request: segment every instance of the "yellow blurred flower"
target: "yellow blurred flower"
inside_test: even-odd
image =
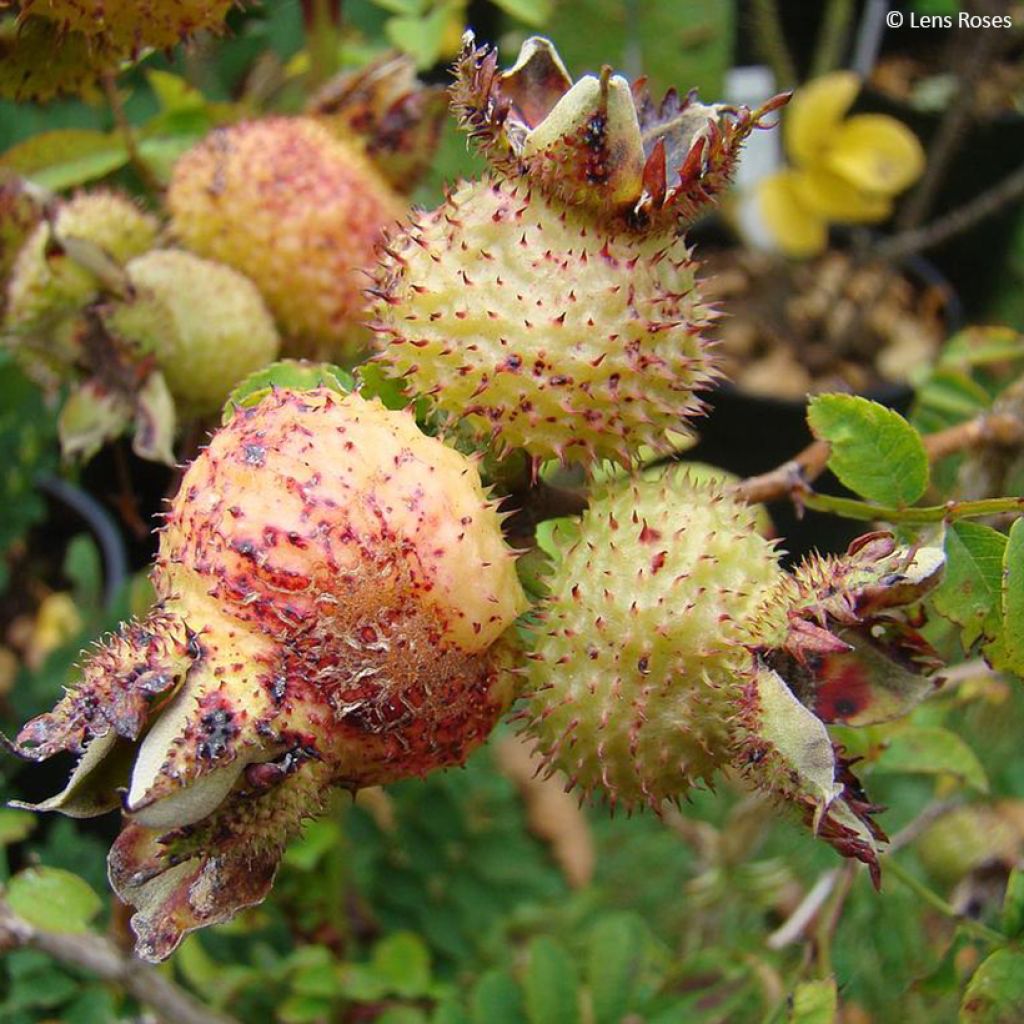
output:
[[[893,199],[920,177],[925,165],[925,154],[916,136],[898,120],[880,113],[846,116],[860,89],[860,78],[852,72],[838,72],[820,77],[798,90],[789,106],[783,122],[783,141],[791,166],[758,182],[756,194],[757,206],[763,222],[783,252],[796,257],[813,255],[826,249],[829,223],[871,223],[885,220],[892,213]]]

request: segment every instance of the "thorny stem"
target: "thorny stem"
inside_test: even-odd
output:
[[[797,82],[797,75],[795,65],[784,36],[778,6],[776,0],[753,0],[752,11],[759,48],[775,74],[777,88],[782,89],[794,86]]]
[[[121,96],[117,88],[115,75],[111,71],[102,75],[102,84],[115,124],[122,139],[130,161],[140,178],[146,190],[153,196],[159,196],[163,190],[161,184],[148,163],[142,156],[139,150],[134,129],[126,114]]]
[[[5,902],[0,899],[0,950],[15,948],[33,948],[47,954],[63,964],[79,968],[106,982],[112,982],[152,1009],[169,1024],[235,1024],[234,1018],[208,1008],[154,967],[133,957],[122,954],[111,942],[93,933],[75,934],[50,932],[39,928],[15,914]]]
[[[994,945],[1004,945],[1007,940],[1005,935],[969,917],[962,915],[950,904],[911,873],[898,860],[887,858],[885,869],[887,873],[895,877],[923,901],[946,917],[956,922],[974,937]]]
[[[812,79],[830,72],[839,67],[843,55],[842,51],[849,37],[854,11],[853,0],[830,0],[826,8],[815,50],[810,76]]]

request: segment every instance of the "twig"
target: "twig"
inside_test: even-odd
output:
[[[847,43],[854,12],[853,0],[829,0],[819,33],[810,75],[812,79],[834,70],[839,66],[843,56],[843,50]]]
[[[990,189],[958,208],[922,227],[908,229],[887,239],[875,248],[873,256],[881,260],[897,261],[936,246],[963,232],[1024,196],[1024,165]]]
[[[920,183],[900,210],[896,220],[897,230],[905,230],[919,227],[930,211],[963,135],[971,120],[974,110],[977,87],[982,77],[990,68],[992,59],[1004,34],[996,29],[981,29],[972,34],[972,44],[962,58],[961,70],[958,76],[956,96],[948,108],[927,152],[927,169]],[[995,8],[996,4],[985,4],[986,8]]]
[[[819,977],[826,978],[833,974],[831,953],[832,941],[842,913],[843,907],[852,887],[859,865],[853,861],[848,861],[838,870],[831,897],[819,916],[814,936],[818,973]]]
[[[749,503],[773,501],[788,496],[814,507],[808,499],[823,499],[829,496],[810,494],[808,487],[826,468],[829,456],[829,444],[817,440],[792,459],[768,472],[742,480],[733,487],[734,495]],[[1009,413],[985,413],[971,420],[923,437],[924,445],[930,461],[936,461],[950,454],[989,444],[1012,446],[1024,444],[1024,421]],[[970,503],[960,503],[959,518],[965,514],[962,507]],[[920,512],[924,509],[905,509],[900,512]],[[967,515],[990,513],[966,511]],[[945,514],[938,514],[937,519],[945,518]]]
[[[799,940],[818,913],[831,894],[839,877],[839,868],[833,868],[823,873],[786,920],[767,937],[766,944],[771,950],[779,950]]]
[[[121,953],[108,940],[91,933],[79,934],[51,932],[38,928],[14,913],[4,901],[0,900],[0,948],[32,948],[48,954],[63,964],[82,969],[104,981],[116,983],[141,1002],[149,1006],[169,1024],[235,1024],[235,1019],[207,1007],[151,965]]]
[[[862,78],[866,78],[870,74],[876,63],[885,27],[885,16],[888,12],[889,5],[888,0],[866,0],[858,31],[850,68]]]
[[[734,496],[749,503],[760,503],[798,494],[825,470],[830,452],[828,442],[815,441],[792,459],[765,473],[742,480],[733,487]]]
[[[783,89],[797,85],[797,72],[782,29],[780,16],[776,0],[753,0],[752,11],[759,48],[775,74],[777,88]]]
[[[102,85],[117,128],[120,134],[130,161],[148,192],[154,196],[160,196],[163,190],[162,186],[148,163],[142,156],[138,147],[134,129],[126,114],[122,100],[117,88],[115,74],[107,71],[102,77]]]

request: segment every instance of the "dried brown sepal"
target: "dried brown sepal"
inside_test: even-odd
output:
[[[517,62],[509,71],[499,71],[495,49],[477,46],[469,31],[456,64],[451,104],[460,122],[499,172],[526,175],[546,192],[565,202],[622,218],[632,230],[669,231],[692,219],[726,187],[745,138],[788,101],[789,94],[777,95],[758,108],[701,103],[694,90],[682,98],[672,89],[659,105],[651,99],[642,80],[632,84],[606,66],[597,77],[588,74],[574,84],[551,42],[535,36],[524,43]]]
[[[307,105],[306,112],[344,139],[357,142],[391,185],[399,192],[410,193],[429,169],[436,153],[448,107],[443,87],[425,85],[416,78],[414,61],[405,54],[388,54],[360,69],[339,74],[314,94]]]
[[[939,583],[945,563],[940,548],[900,548],[891,533],[875,532],[856,539],[844,556],[810,557],[782,582],[770,601],[780,601],[786,608],[785,634],[759,650],[763,658],[783,676],[805,704],[824,721],[858,726],[899,718],[933,691],[937,682],[932,678],[943,662],[920,632],[920,613],[910,614],[907,610]]]
[[[195,636],[178,617],[158,611],[145,620],[123,626],[117,635],[96,650],[85,665],[82,681],[67,693],[52,711],[34,718],[21,729],[14,744],[18,754],[34,761],[46,760],[62,750],[81,755],[90,742],[111,732],[130,740],[137,739],[148,722],[155,697],[171,689],[181,680],[200,653]]]

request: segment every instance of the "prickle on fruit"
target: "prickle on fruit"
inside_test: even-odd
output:
[[[113,888],[138,910],[133,919],[140,956],[158,960],[171,953],[186,931],[223,919],[266,896],[286,841],[304,817],[318,812],[328,785],[357,789],[460,763],[489,733],[511,697],[503,635],[526,604],[499,522],[472,461],[419,431],[411,414],[387,410],[377,401],[320,388],[307,391],[275,389],[251,407],[240,408],[189,468],[167,516],[153,578],[158,602],[146,620],[127,626],[85,661],[82,681],[50,712],[25,725],[17,740],[18,753],[39,761],[65,749],[81,757],[66,789],[40,807],[86,816],[123,804],[127,822],[108,859]]]
[[[277,330],[258,290],[249,279],[229,267],[184,251],[155,249],[130,261],[124,268],[133,293],[124,300],[111,302],[102,312],[108,329],[155,357],[178,407],[197,416],[218,412],[237,382],[275,360],[280,344]]]
[[[201,30],[219,31],[235,0],[132,0],[20,0],[18,5],[23,16],[36,16],[55,22],[63,32],[77,32],[124,55],[135,55],[144,47],[162,49],[171,47]]]
[[[722,188],[744,138],[777,103],[757,111],[679,100],[673,92],[657,110],[639,84],[636,88],[608,71],[572,83],[550,41],[537,38],[526,41],[515,68],[499,73],[494,49],[476,49],[470,33],[457,66],[452,106],[493,163],[494,176],[458,186],[436,211],[417,217],[385,246],[375,287],[375,327],[382,365],[433,401],[452,423],[467,421],[501,448],[523,448],[538,461],[553,458],[591,465],[605,457],[630,465],[641,447],[668,451],[667,432],[680,432],[701,407],[697,393],[715,381],[714,359],[702,335],[714,316],[697,289],[690,251],[678,232],[679,223]],[[666,176],[666,152],[679,162],[677,183]]]
[[[186,248],[239,270],[257,285],[282,332],[286,354],[315,355],[335,361],[355,361],[370,344],[364,322],[364,274],[374,263],[373,251],[384,227],[402,216],[406,207],[359,148],[334,137],[324,125],[306,117],[271,117],[218,128],[177,160],[167,194],[172,233]]]
[[[683,471],[669,471],[659,478],[618,482],[594,499],[576,531],[571,531],[552,571],[526,673],[526,702],[521,715],[550,771],[562,770],[583,795],[600,794],[613,806],[661,808],[730,767],[799,812],[819,836],[877,870],[877,844],[885,838],[870,818],[873,810],[825,728],[826,720],[865,725],[901,714],[932,689],[927,645],[898,611],[934,585],[942,568],[941,552],[899,550],[889,535],[871,535],[840,559],[818,559],[790,575],[780,568],[773,544],[759,534],[756,510],[738,501],[719,482],[690,480]],[[858,716],[828,715],[844,685],[862,696]],[[837,674],[835,658],[846,658]]]

